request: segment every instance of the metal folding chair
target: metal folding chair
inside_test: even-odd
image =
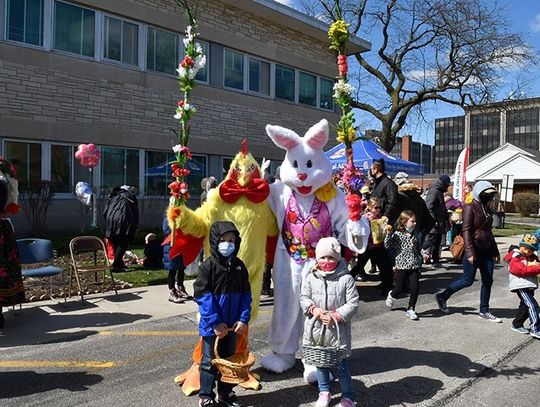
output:
[[[69,295],[71,298],[72,278],[74,274],[82,301],[84,304],[84,291],[81,282],[80,273],[94,273],[94,283],[98,283],[98,273],[102,272],[102,293],[105,293],[105,288],[106,272],[109,271],[113,290],[118,298],[118,293],[116,288],[116,284],[113,276],[112,267],[106,253],[106,248],[103,240],[95,236],[83,236],[75,238],[70,241],[71,267],[69,279]]]
[[[55,300],[52,289],[53,285],[53,277],[62,274],[62,281],[64,302],[66,302],[64,273],[64,269],[52,265],[52,260],[54,257],[52,242],[46,239],[28,238],[17,240],[20,259],[22,266],[36,265],[36,267],[22,267],[22,276],[28,278],[49,278],[49,286],[50,298]]]

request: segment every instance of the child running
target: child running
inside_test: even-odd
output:
[[[411,291],[406,316],[413,321],[419,319],[415,312],[415,308],[419,292],[419,280],[422,258],[420,244],[420,236],[416,229],[416,218],[413,212],[406,210],[401,213],[398,219],[396,231],[392,232],[391,224],[387,226],[387,233],[384,243],[385,247],[394,251],[395,255],[396,277],[396,282],[394,288],[388,294],[386,301],[387,308],[392,308],[397,297],[403,290],[406,280],[408,280]]]
[[[353,277],[349,274],[345,263],[341,261],[341,247],[336,238],[329,237],[320,239],[315,250],[317,263],[305,279],[302,285],[300,301],[302,309],[307,317],[304,326],[303,345],[311,345],[311,336],[317,340],[320,336],[324,325],[326,327],[325,344],[334,344],[337,339],[337,329],[339,329],[340,339],[340,347],[345,350],[346,355],[335,368],[317,368],[317,377],[319,389],[319,396],[315,407],[327,407],[331,400],[330,387],[331,383],[330,372],[339,379],[342,395],[340,406],[345,407],[355,407],[355,395],[347,359],[351,351],[351,320],[358,310],[359,298]],[[335,326],[331,315],[337,320],[339,326]],[[311,332],[313,324],[318,324],[313,327],[313,332]]]
[[[223,359],[235,354],[236,342],[236,335],[240,335],[246,330],[251,314],[251,302],[252,298],[247,268],[237,256],[240,246],[241,239],[238,231],[232,222],[218,221],[211,225],[209,237],[210,245],[210,256],[200,265],[198,275],[194,285],[194,296],[199,306],[200,319],[199,326],[199,332],[203,342],[203,353],[200,368],[200,377],[199,406],[230,406],[241,407],[233,390],[234,384],[225,383],[220,380],[219,371],[210,363],[214,357],[214,343],[219,336],[218,352]],[[215,399],[214,386],[217,379],[218,400]]]
[[[519,244],[519,248],[511,248],[503,260],[508,263],[509,279],[509,289],[517,294],[520,300],[519,308],[513,321],[511,329],[522,334],[529,334],[535,338],[540,339],[540,329],[539,306],[534,296],[534,292],[538,287],[537,277],[540,273],[540,266],[539,259],[534,253],[538,246],[538,240],[536,236],[532,234],[526,233],[521,240]],[[528,317],[530,321],[530,330],[522,326]]]

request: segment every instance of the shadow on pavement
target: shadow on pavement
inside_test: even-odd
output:
[[[131,323],[143,319],[148,319],[152,315],[142,314],[132,314],[116,312],[97,312],[69,314],[54,313],[50,314],[38,307],[23,310],[21,314],[14,317],[6,318],[6,322],[0,334],[0,349],[15,346],[71,341],[81,339],[98,332],[97,328],[112,327],[116,325]],[[56,332],[66,330],[70,332]],[[85,309],[89,309],[87,304]]]
[[[102,376],[85,372],[44,373],[40,374],[33,371],[15,371],[11,372],[3,372],[0,376],[0,399],[14,398],[39,393],[45,392],[56,389],[63,389],[71,391],[84,391],[89,389],[89,387],[99,383],[103,380]]]

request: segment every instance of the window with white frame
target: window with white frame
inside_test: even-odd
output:
[[[14,141],[4,141],[4,157],[12,164],[15,166],[17,173],[17,178],[19,182],[19,191],[24,192],[28,190],[29,186],[39,185],[42,179],[41,165],[42,157],[42,147],[40,143],[33,143]]]
[[[276,64],[275,71],[275,97],[279,99],[287,100],[295,102],[295,69],[287,67],[282,65]]]
[[[316,97],[317,99],[317,76],[313,75],[303,72],[299,72],[299,103],[311,106],[316,106],[317,104]]]
[[[209,44],[206,42],[198,41],[198,42],[201,46],[203,53],[206,57],[206,63],[204,67],[198,71],[197,75],[196,75],[195,79],[202,82],[208,82],[208,69],[210,62],[209,48]]]
[[[233,51],[229,49],[224,49],[224,86],[227,87],[242,90],[244,90],[244,55],[240,53]]]
[[[7,21],[6,38],[10,40],[39,46],[43,45],[43,18],[44,13],[43,8],[43,0],[7,0]]]
[[[101,188],[107,188],[116,187],[124,185],[128,185],[138,187],[139,183],[139,150],[108,147],[101,147]]]
[[[138,25],[116,18],[109,16],[104,16],[103,39],[103,58],[117,61],[131,65],[138,65]]]
[[[55,0],[54,20],[54,49],[90,57],[94,57],[95,35],[95,11]]]
[[[145,151],[145,194],[153,196],[167,196],[169,193],[168,185],[172,180],[170,164],[175,161],[175,157],[173,153],[154,151]],[[206,175],[206,156],[194,155],[192,159],[187,161],[186,167],[191,171],[186,180],[189,186],[189,191],[192,196],[196,196],[202,193],[201,181]]]
[[[76,160],[74,158],[76,147],[71,145],[51,144],[51,160],[50,164],[52,189],[54,193],[73,193],[75,186],[78,182],[84,182],[91,183],[91,172],[89,168],[83,166]]]
[[[332,110],[334,109],[333,94],[333,87],[334,83],[332,80],[321,78],[320,81],[320,98],[319,107],[325,109]]]
[[[249,91],[261,94],[268,95],[270,94],[270,63],[255,58],[249,57]]]
[[[147,34],[147,69],[170,74],[176,74],[176,70],[178,66],[179,56],[179,35],[152,27],[148,27]]]

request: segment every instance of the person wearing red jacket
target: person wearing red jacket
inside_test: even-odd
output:
[[[538,276],[540,273],[540,263],[538,257],[533,253],[538,247],[538,238],[533,234],[526,233],[521,240],[518,248],[514,248],[509,251],[504,258],[504,261],[508,263],[509,279],[509,289],[517,294],[520,300],[519,307],[515,318],[512,323],[512,330],[522,334],[529,334],[535,338],[540,339],[540,326],[539,307],[537,302],[534,297],[534,292],[538,287]],[[528,317],[530,321],[530,330],[522,326]]]

